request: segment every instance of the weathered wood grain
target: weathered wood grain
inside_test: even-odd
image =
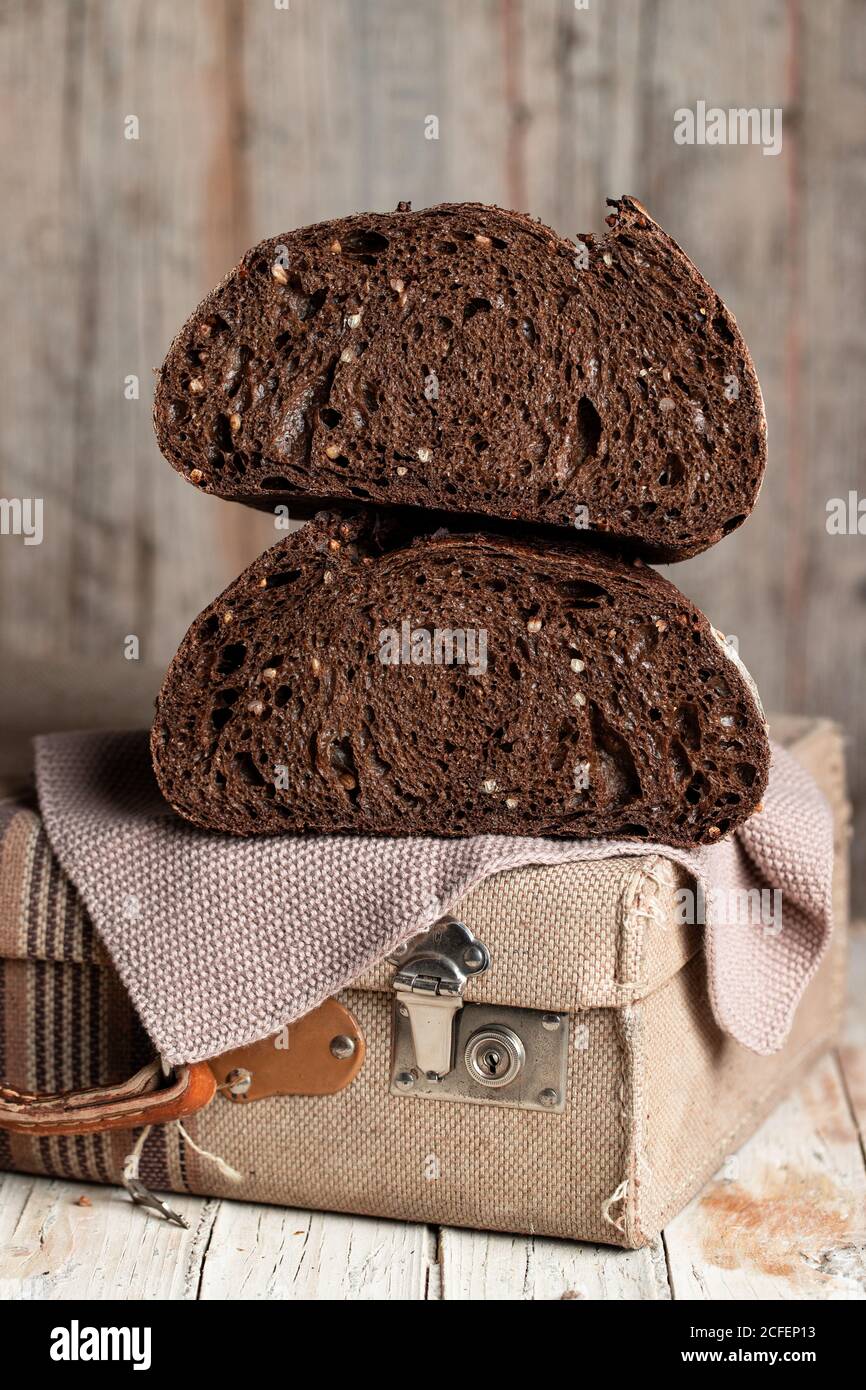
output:
[[[436,1262],[435,1234],[429,1227],[354,1217],[226,1202],[222,1204],[215,1222],[201,1280],[199,1297],[206,1299],[352,1300],[422,1300],[427,1297],[430,1278]]]
[[[443,1229],[440,1238],[442,1297],[446,1300],[546,1301],[553,1300],[662,1300],[671,1298],[661,1240],[641,1251],[626,1251],[568,1241]]]
[[[122,691],[131,665],[123,657],[124,636],[137,634],[143,658],[165,663],[194,613],[270,538],[266,518],[195,495],[159,458],[150,423],[152,372],[186,314],[243,251],[248,234],[235,170],[237,134],[231,110],[236,6],[206,1],[185,5],[79,1],[62,7],[38,0],[4,7],[3,121],[0,125],[0,151],[12,216],[4,219],[9,271],[3,326],[5,361],[0,380],[0,409],[4,420],[3,493],[45,498],[45,540],[38,548],[4,535],[0,544],[0,578],[15,602],[4,604],[2,638],[6,652],[102,664],[104,680]],[[128,116],[138,117],[139,139],[123,138]],[[126,377],[139,380],[139,399],[125,399]]]
[[[189,1231],[147,1214],[119,1190],[14,1174],[0,1174],[0,1298],[12,1300],[196,1299],[198,1292],[199,1273],[219,1204],[199,1198],[172,1196],[169,1203],[189,1222]]]
[[[866,255],[859,232],[866,196],[862,134],[866,120],[866,11],[840,0],[819,6],[763,0],[749,6],[748,23],[737,23],[731,5],[683,6],[672,0],[661,0],[655,8],[653,58],[641,81],[649,88],[644,191],[639,190],[734,310],[753,353],[764,392],[769,426],[769,466],[757,509],[746,525],[713,551],[667,571],[727,632],[735,633],[768,707],[836,717],[852,734],[849,774],[858,818],[853,854],[855,901],[864,902],[864,734],[862,709],[851,697],[866,670],[866,546],[861,535],[827,535],[827,499],[866,489],[862,441],[866,427],[866,399],[859,385],[866,341],[850,305],[864,298]],[[720,106],[778,106],[784,108],[782,154],[765,158],[757,147],[677,147],[664,134],[671,109],[701,99]]]
[[[861,535],[827,535],[826,502],[865,488],[866,395],[859,386],[866,354],[864,213],[866,200],[866,8],[849,0],[754,0],[695,5],[692,0],[624,0],[577,10],[571,0],[449,0],[409,6],[399,0],[293,0],[288,10],[230,0],[6,0],[0,61],[0,145],[6,206],[2,242],[7,270],[2,324],[0,493],[45,498],[46,538],[40,548],[0,536],[0,655],[73,668],[64,716],[73,723],[79,673],[97,667],[114,703],[137,703],[141,680],[122,655],[125,635],[139,635],[143,660],[160,668],[199,609],[276,535],[269,517],[198,495],[159,458],[150,427],[151,372],[187,313],[251,242],[267,234],[354,209],[471,198],[524,206],[566,234],[602,228],[605,197],[630,190],[643,199],[695,259],[737,314],[762,377],[770,426],[770,464],[754,518],[716,550],[669,571],[724,630],[735,633],[769,706],[836,717],[851,731],[851,780],[859,818],[854,851],[856,901],[866,904],[866,707],[860,696],[866,657],[866,543]],[[674,112],[699,100],[722,106],[783,107],[783,153],[767,158],[753,146],[678,146],[673,141]],[[128,375],[139,377],[140,399],[123,399]],[[139,140],[123,139],[128,115],[139,117]],[[424,138],[428,116],[438,120],[438,140]]]
[[[664,1235],[674,1299],[727,1300],[783,1299],[866,1300],[866,1175],[857,1130],[852,1121],[837,1060],[829,1055],[813,1069],[807,1078],[694,1201],[668,1225]]]

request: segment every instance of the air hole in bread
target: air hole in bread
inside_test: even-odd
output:
[[[224,676],[232,674],[239,669],[246,659],[247,649],[245,642],[236,642],[228,644],[222,648],[220,659],[217,668],[219,674]]]
[[[692,774],[692,766],[686,750],[680,740],[674,737],[670,739],[668,751],[671,770],[675,781],[679,783],[690,781]]]
[[[289,283],[292,307],[301,322],[306,322],[317,315],[327,300],[328,292],[325,287],[321,287],[307,296],[300,281],[292,279]]]
[[[708,789],[708,785],[707,780],[701,772],[694,772],[685,793],[686,800],[692,805],[696,805],[703,799]]]
[[[490,312],[492,305],[488,299],[481,297],[476,297],[469,300],[465,306],[463,312],[463,322],[465,323],[472,319],[478,312]]]
[[[265,786],[265,780],[250,753],[246,752],[240,752],[233,757],[232,765],[236,772],[248,783],[255,786]]]
[[[700,749],[701,741],[699,716],[696,706],[690,702],[679,706],[676,712],[676,726],[685,745],[692,750]]]
[[[676,487],[682,482],[685,476],[685,466],[680,454],[670,453],[666,455],[665,467],[658,478],[659,485],[667,487]]]
[[[291,570],[268,574],[266,588],[273,589],[293,583],[300,578],[302,572],[299,568]]]
[[[633,756],[625,739],[611,726],[598,706],[594,702],[589,705],[591,726],[595,755],[595,771],[603,789],[605,800],[610,803],[622,804],[640,798],[641,786]]]
[[[388,237],[370,228],[352,230],[340,238],[342,253],[349,256],[377,256],[388,250],[390,241]]]
[[[582,461],[596,456],[603,428],[601,418],[592,401],[587,396],[581,396],[578,405],[578,450],[579,456]]]
[[[563,596],[571,607],[582,609],[597,609],[602,607],[603,602],[610,602],[610,595],[603,587],[586,581],[572,580],[570,581],[556,581],[556,588]]]
[[[213,424],[211,437],[213,442],[224,452],[230,452],[232,448],[232,437],[228,417],[221,413],[216,416]]]

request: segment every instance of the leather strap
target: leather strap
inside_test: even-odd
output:
[[[330,999],[278,1035],[210,1060],[177,1067],[168,1081],[162,1084],[161,1065],[156,1059],[120,1085],[57,1093],[28,1093],[0,1083],[0,1130],[33,1136],[76,1135],[172,1122],[206,1107],[220,1087],[228,1099],[241,1104],[277,1095],[331,1095],[345,1088],[355,1079],[365,1059],[365,1041],[356,1017],[336,999]]]
[[[19,1134],[38,1136],[81,1134],[110,1130],[128,1130],[144,1125],[166,1123],[194,1113],[209,1104],[216,1092],[216,1079],[207,1063],[200,1062],[176,1068],[167,1082],[162,1085],[161,1063],[155,1059],[128,1080],[117,1085],[54,1093],[28,1093],[0,1084],[0,1129]]]

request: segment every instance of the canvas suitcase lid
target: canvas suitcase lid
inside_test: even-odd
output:
[[[466,983],[466,1001],[557,1011],[623,1006],[652,992],[686,963],[701,946],[700,928],[682,924],[675,893],[692,881],[683,869],[659,854],[514,869],[494,875],[467,892],[452,912],[490,952],[490,969]],[[390,991],[395,965],[382,960],[356,982],[356,988]]]

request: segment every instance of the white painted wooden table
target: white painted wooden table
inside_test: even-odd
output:
[[[859,930],[852,943],[848,1016],[842,1047],[822,1061],[651,1248],[635,1252],[543,1238],[487,1234],[190,1197],[170,1197],[191,1227],[186,1232],[136,1208],[121,1191],[19,1175],[0,1175],[0,1297],[8,1299],[459,1299],[865,1299],[866,1289],[866,932]]]

